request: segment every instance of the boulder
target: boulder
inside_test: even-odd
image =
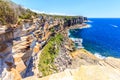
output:
[[[18,53],[20,54],[16,54],[12,57],[14,57],[15,68],[19,73],[24,72],[24,71],[26,68],[26,67],[22,59],[23,54]]]
[[[38,53],[40,49],[41,45],[38,43],[37,42],[33,50],[34,53]]]

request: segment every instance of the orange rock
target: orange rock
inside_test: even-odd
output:
[[[33,50],[34,53],[38,53],[40,49],[40,44],[36,43],[36,45]]]
[[[50,37],[51,33],[52,32],[48,32],[45,36],[45,38],[44,36],[42,40],[46,40]]]
[[[24,54],[19,54],[21,53],[17,54],[13,56],[15,65],[16,65],[16,69],[19,73],[23,72],[26,68],[26,67],[22,59],[23,55]]]
[[[21,61],[17,63],[18,62],[15,63],[16,67],[15,69],[20,73],[23,72],[26,68],[26,67],[23,61],[21,59]]]
[[[33,50],[34,53],[38,53],[39,51],[39,47],[35,46]]]
[[[12,80],[22,80],[21,76],[17,70],[13,68],[11,69],[11,73],[13,73],[13,75],[14,79]]]

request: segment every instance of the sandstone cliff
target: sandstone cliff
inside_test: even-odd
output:
[[[65,71],[58,73],[50,75],[46,77],[40,78],[33,77],[29,77],[25,79],[22,80],[119,80],[120,78],[120,66],[119,68],[120,63],[120,59],[116,59],[116,58],[109,57],[105,59],[100,59],[96,57],[90,53],[84,50],[81,50],[72,57],[75,58],[74,61],[75,59],[77,60],[72,63],[74,67],[71,69],[66,69]],[[93,62],[96,61],[98,62]],[[75,62],[77,63],[74,63]]]
[[[119,80],[120,78],[120,60],[118,59],[109,57],[104,59],[100,59],[96,57],[92,54],[84,49],[76,50],[74,47],[73,41],[70,40],[68,36],[67,31],[68,29],[79,28],[80,28],[87,25],[82,22],[88,21],[86,17],[78,16],[59,16],[47,15],[37,14],[33,12],[32,12],[28,9],[24,9],[20,6],[18,6],[15,4],[6,0],[8,2],[3,2],[3,0],[0,0],[0,2],[6,3],[5,4],[0,4],[1,8],[5,8],[5,6],[3,5],[6,5],[9,10],[10,11],[4,11],[4,9],[1,10],[1,12],[0,16],[5,16],[1,18],[0,19],[0,78],[3,80],[55,80],[105,80]],[[58,73],[56,73],[53,69],[49,63],[48,69],[49,68],[52,72],[53,70],[54,74],[43,77],[43,76],[40,70],[38,70],[38,65],[40,60],[39,56],[40,57],[45,45],[49,42],[50,38],[56,34],[56,33],[60,33],[64,36],[63,41],[59,46],[55,44],[57,43],[57,42],[53,44],[55,46],[50,50],[52,51],[57,48],[59,47],[57,55],[53,61],[55,66],[58,71]],[[8,25],[2,25],[6,23],[12,23]],[[44,63],[48,63],[46,60],[42,62]],[[10,5],[14,5],[16,7],[14,7]],[[20,10],[17,13],[16,10]],[[14,13],[10,14],[8,14],[12,12]],[[44,70],[47,69],[46,67]],[[3,13],[6,12],[5,14]]]
[[[4,80],[8,80],[10,76],[11,77],[10,80],[20,80],[28,76],[33,76],[35,73],[31,70],[34,70],[31,68],[34,68],[35,64],[32,64],[33,66],[31,66],[31,63],[36,59],[36,56],[49,39],[52,34],[65,28],[66,26],[70,26],[71,25],[67,25],[64,27],[63,25],[67,23],[63,20],[64,16],[60,21],[59,18],[53,19],[52,24],[50,19],[49,21],[44,15],[41,20],[41,18],[33,18],[32,20],[24,19],[21,20],[20,24],[4,25],[0,25],[1,26],[0,29],[0,77]],[[72,22],[72,17],[71,20],[71,24],[76,24],[81,22],[82,24],[83,20],[79,19],[79,17],[76,17],[74,21],[76,22]],[[53,33],[51,30],[52,28],[54,31]],[[33,72],[30,72],[31,71]]]

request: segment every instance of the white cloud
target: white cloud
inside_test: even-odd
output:
[[[34,12],[39,13],[43,13],[53,15],[61,15],[70,16],[74,16],[69,14],[63,13],[52,12],[48,12],[36,10],[30,9],[31,10]]]
[[[42,11],[30,9],[31,10],[34,12],[39,13],[44,13],[46,12]]]

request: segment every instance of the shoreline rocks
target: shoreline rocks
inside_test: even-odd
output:
[[[85,78],[83,77],[89,78],[89,75],[87,75],[86,74],[87,70],[87,66],[95,66],[95,69],[91,67],[96,74],[101,74],[102,76],[103,72],[102,71],[99,73],[96,72],[97,69],[101,69],[101,68],[105,70],[107,72],[110,69],[112,69],[110,73],[111,74],[106,75],[108,74],[105,75],[108,76],[112,74],[112,72],[115,73],[116,76],[120,78],[120,75],[119,74],[114,72],[113,70],[115,70],[120,71],[120,69],[119,65],[120,59],[112,58],[108,58],[110,57],[102,59],[101,59],[97,57],[91,53],[86,50],[82,48],[78,49],[74,51],[72,51],[72,54],[68,49],[68,48],[63,45],[65,44],[63,44],[61,53],[59,53],[59,54],[55,60],[55,63],[58,63],[56,64],[60,73],[57,73],[56,77],[59,74],[63,75],[61,74],[63,73],[67,70],[65,69],[71,69],[69,70],[75,69],[79,67],[85,66],[86,68],[85,73],[86,76],[82,77]],[[71,80],[79,80],[80,78],[76,73],[75,77],[76,78]],[[100,79],[106,80],[106,77],[102,78],[100,77],[97,79],[102,80]],[[47,80],[52,78],[53,79],[58,80],[51,76],[49,77],[51,78],[45,79]],[[68,38],[66,34],[68,33],[64,33],[66,37],[67,41],[69,38],[69,36]],[[94,80],[96,80],[96,77],[91,78]],[[81,69],[80,72],[82,76],[84,73],[81,72]],[[95,75],[90,75],[92,76],[93,76]],[[60,77],[59,77],[60,79],[62,78]],[[66,42],[65,40],[64,42]],[[70,65],[69,63],[70,61]],[[106,70],[107,68],[108,70]],[[79,71],[78,69],[77,71]],[[65,75],[64,77],[66,77]],[[110,79],[112,79],[111,77]]]

